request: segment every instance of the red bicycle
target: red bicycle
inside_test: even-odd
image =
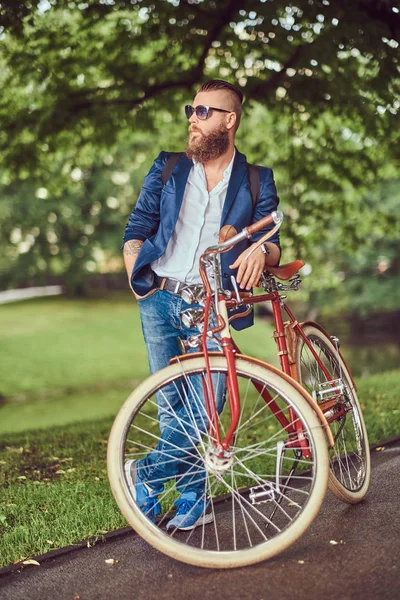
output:
[[[282,291],[299,289],[301,261],[266,270],[260,282],[266,293],[256,296],[235,289],[235,293],[222,289],[219,256],[234,245],[275,221],[274,229],[259,240],[260,245],[280,227],[283,213],[276,212],[206,251],[200,259],[200,272],[204,286],[195,297],[189,289],[182,292],[191,307],[182,312],[182,318],[194,331],[194,335],[182,343],[184,354],[175,358],[170,365],[146,379],[128,398],[115,419],[108,444],[108,472],[115,499],[127,520],[147,541],[166,554],[188,563],[208,567],[238,567],[267,559],[288,547],[302,534],[316,516],[326,492],[327,484],[336,495],[347,502],[360,502],[368,489],[370,473],[368,439],[353,381],[340,353],[337,338],[331,338],[315,323],[299,323],[283,301]],[[253,304],[271,301],[276,329],[275,335],[282,370],[249,356],[242,355],[233,340],[229,326],[228,309],[253,310]],[[154,452],[166,467],[174,466],[174,476],[160,480],[160,514],[155,523],[137,504],[125,476],[124,465],[130,459],[138,460]],[[180,479],[190,477],[204,480],[204,493],[201,498],[207,518],[202,525],[189,531],[165,526],[174,513]],[[161,396],[170,420],[168,437],[159,430],[157,400]],[[220,352],[210,352],[206,347],[209,337],[218,342]],[[289,316],[284,324],[282,310]]]

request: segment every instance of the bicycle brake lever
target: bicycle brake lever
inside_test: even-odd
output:
[[[230,279],[235,292],[236,298],[238,303],[241,303],[241,300],[235,277],[232,274],[230,278]]]

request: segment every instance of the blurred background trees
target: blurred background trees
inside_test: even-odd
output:
[[[397,164],[399,149],[399,7],[394,0],[299,0],[295,2],[280,0],[94,0],[80,1],[46,0],[10,1],[0,3],[0,147],[2,158],[0,169],[0,288],[45,282],[55,277],[62,280],[71,294],[85,293],[92,274],[123,271],[119,248],[125,223],[150,164],[160,150],[182,150],[188,127],[182,107],[192,99],[201,81],[211,78],[223,78],[241,86],[246,98],[237,144],[249,161],[273,167],[286,218],[282,234],[285,261],[300,257],[307,262],[305,288],[309,305],[326,305],[332,311],[368,314],[378,309],[399,310],[398,278],[400,274],[399,179]]]

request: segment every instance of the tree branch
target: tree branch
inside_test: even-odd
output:
[[[148,87],[141,96],[134,99],[123,99],[121,98],[109,100],[88,100],[74,103],[72,107],[73,111],[80,111],[95,105],[125,105],[129,111],[133,109],[166,90],[177,88],[189,89],[201,80],[204,70],[205,61],[212,46],[213,41],[215,41],[226,26],[232,19],[236,13],[246,5],[246,0],[236,1],[238,0],[230,0],[225,9],[220,12],[218,20],[214,19],[216,15],[212,15],[214,25],[208,32],[202,52],[195,67],[185,76],[178,80],[160,83]]]
[[[194,11],[203,16],[209,17],[213,19],[217,16],[215,12],[208,11],[201,7],[197,4],[193,3],[189,4],[190,3],[186,0],[180,0],[180,5],[184,5],[185,6],[189,9]]]
[[[292,56],[288,59],[279,72],[277,72],[265,82],[260,82],[258,78],[255,78],[256,84],[249,83],[248,88],[249,92],[246,94],[249,96],[258,98],[267,96],[272,91],[276,89],[281,80],[285,77],[287,69],[292,68],[298,63],[304,52],[305,45],[298,45]]]
[[[390,31],[394,39],[399,39],[400,31],[400,14],[393,12],[392,7],[394,3],[389,0],[380,0],[379,2],[376,0],[360,0],[358,4],[360,11],[365,13],[371,21],[378,21],[385,25]],[[348,2],[341,0],[342,10],[347,10]]]

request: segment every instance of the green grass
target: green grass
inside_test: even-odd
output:
[[[63,298],[43,299],[2,306],[0,312],[0,329],[2,333],[2,341],[0,349],[0,395],[5,396],[15,396],[22,399],[26,396],[42,396],[50,391],[74,391],[83,386],[110,385],[116,381],[144,378],[148,371],[147,357],[142,335],[137,305],[131,295],[120,295],[108,300],[70,300]],[[247,352],[254,346],[254,352],[264,359],[274,357],[275,346],[272,336],[272,326],[263,324],[235,334],[239,344]]]
[[[86,421],[114,415],[136,384],[148,375],[147,355],[142,336],[138,308],[131,295],[120,295],[109,300],[69,300],[62,298],[38,300],[2,306],[0,312],[0,328],[2,335],[0,350],[0,434]],[[261,323],[257,326],[235,334],[235,338],[242,351],[277,364],[271,324]]]
[[[106,443],[113,418],[135,384],[147,375],[147,359],[141,333],[137,307],[130,296],[121,296],[109,301],[50,299],[32,301],[1,307],[0,320],[2,339],[0,354],[0,566],[115,529],[126,524],[114,501],[109,487],[106,470]],[[394,371],[358,380],[359,397],[363,407],[371,443],[396,435],[400,430],[400,416],[397,393],[400,377],[400,371]],[[274,359],[275,347],[270,324],[258,323],[257,327],[236,334],[236,340],[243,351],[268,360]]]
[[[400,384],[400,370],[393,370],[357,380],[358,397],[359,397],[365,420],[370,442],[371,444],[400,435],[400,409],[398,397],[398,392]]]
[[[0,483],[2,490],[0,502],[0,553],[2,566],[51,549],[65,546],[93,535],[101,535],[110,530],[116,529],[126,524],[113,499],[108,483],[106,469],[106,446],[111,420],[103,420],[92,423],[78,424],[56,429],[31,432],[5,437],[0,448]]]
[[[0,312],[0,329],[2,333],[0,352],[1,377],[0,392],[2,396],[14,396],[22,400],[26,397],[42,396],[50,391],[65,391],[70,393],[84,387],[102,384],[111,386],[113,382],[147,376],[147,357],[142,337],[137,308],[132,296],[125,296],[112,300],[70,300],[62,298],[38,300],[2,306]]]
[[[113,499],[108,482],[106,468],[106,445],[112,419],[108,418],[90,422],[73,424],[61,427],[4,435],[0,447],[0,485],[3,491],[0,497],[0,567],[36,554],[43,553],[53,548],[62,547],[92,536],[100,536],[106,532],[127,525]],[[397,435],[400,429],[400,415],[397,393],[400,371],[395,371],[359,380],[359,395],[363,408],[371,443]]]
[[[32,429],[47,428],[75,423],[90,422],[97,418],[115,416],[124,401],[136,383],[132,382],[115,382],[114,389],[106,390],[99,388],[97,392],[83,393],[78,390],[73,394],[51,395],[41,400],[37,399],[21,402],[14,401],[5,403],[0,410],[0,437],[8,434]]]

